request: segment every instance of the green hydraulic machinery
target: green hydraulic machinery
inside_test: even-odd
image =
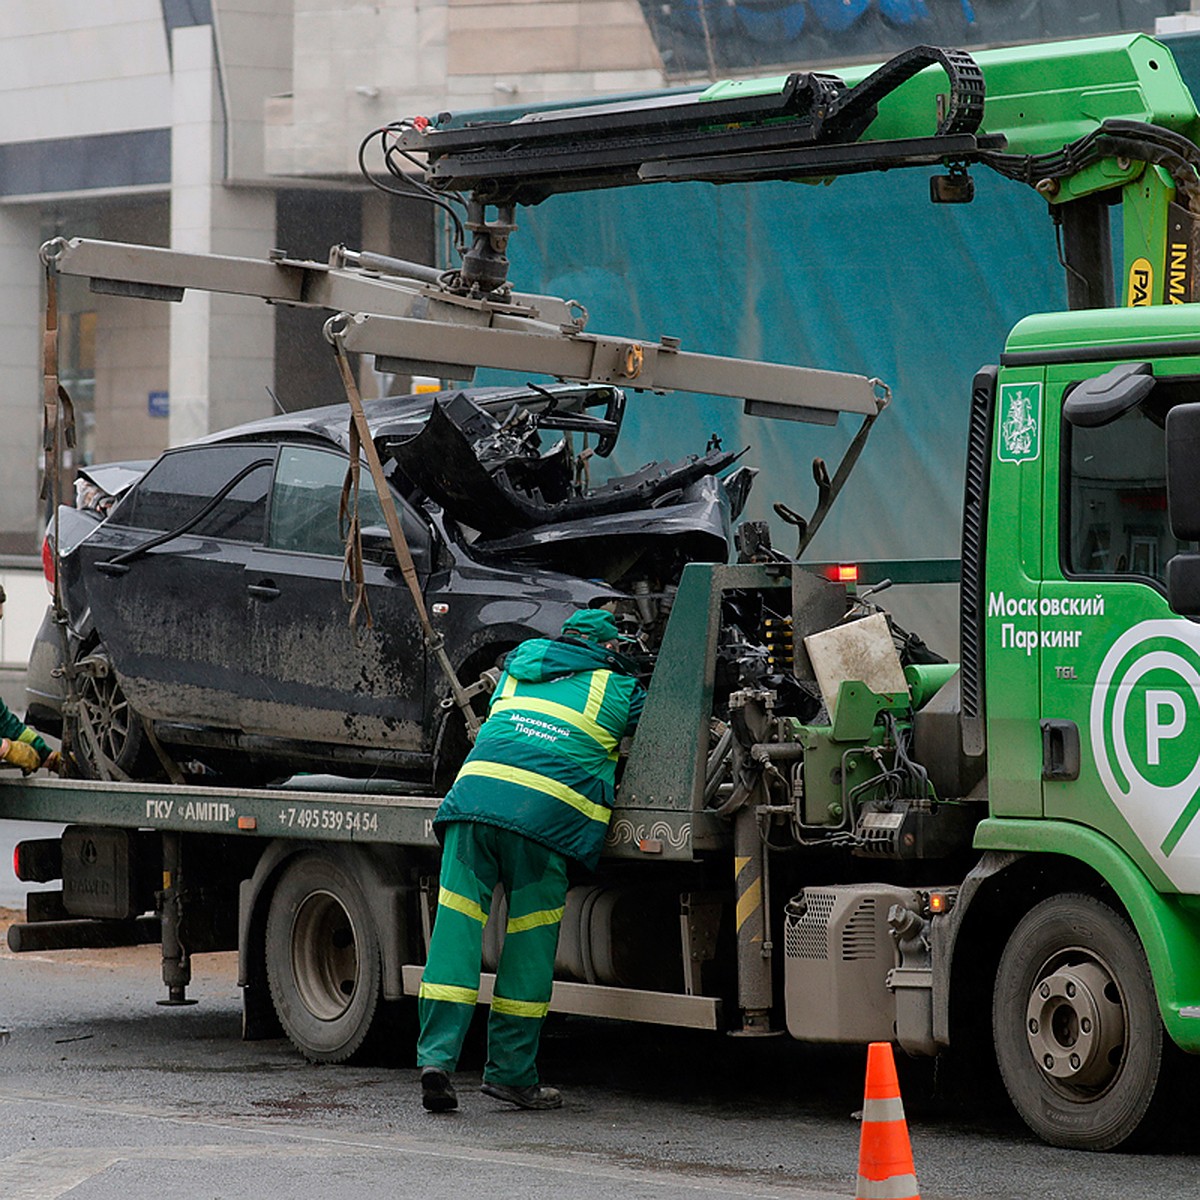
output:
[[[930,184],[934,203],[967,202],[974,196],[970,168],[983,166],[1038,190],[1058,228],[1071,308],[1109,307],[1117,303],[1114,275],[1120,282],[1123,304],[1181,303],[1197,299],[1197,220],[1200,216],[1200,115],[1168,49],[1147,35],[1137,34],[967,53],[921,45],[880,65],[851,67],[837,72],[808,71],[523,113],[500,121],[479,113],[399,122],[381,131],[385,161],[393,175],[420,154],[425,162],[424,186],[436,193],[465,193],[471,245],[465,247],[459,280],[463,292],[483,295],[506,286],[505,249],[517,205],[530,205],[558,192],[691,180],[725,183],[776,180],[825,183],[841,175],[906,167],[940,167]],[[1123,263],[1114,273],[1108,209],[1121,203]]]

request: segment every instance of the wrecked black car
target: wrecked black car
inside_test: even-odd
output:
[[[166,452],[91,528],[57,556],[77,703],[63,706],[66,732],[79,771],[91,777],[186,778],[249,784],[304,771],[397,777],[430,789],[447,783],[467,750],[460,712],[444,702],[450,686],[430,654],[366,470],[358,504],[366,600],[373,620],[351,622],[341,501],[349,460],[349,409],[342,404],[254,422]],[[726,561],[731,520],[744,503],[754,471],[744,467],[720,478],[737,456],[719,450],[589,486],[590,465],[611,452],[621,428],[625,395],[616,387],[528,386],[389,398],[365,404],[371,437],[378,448],[430,616],[460,681],[469,685],[525,637],[556,635],[565,617],[581,606],[608,606],[645,647],[648,670],[683,566],[690,561]]]

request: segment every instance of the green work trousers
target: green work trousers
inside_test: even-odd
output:
[[[502,883],[508,902],[507,925],[498,965],[488,1024],[488,1054],[484,1081],[522,1088],[537,1085],[536,1053],[552,990],[554,959],[567,889],[567,860],[563,855],[512,831],[479,822],[455,821],[445,824],[438,906],[429,954],[420,989],[418,1064],[454,1071],[478,999],[482,954],[482,939],[496,885]]]

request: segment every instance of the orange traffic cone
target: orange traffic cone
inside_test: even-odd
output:
[[[891,1045],[884,1041],[869,1044],[861,1135],[856,1200],[920,1200],[910,1144]]]

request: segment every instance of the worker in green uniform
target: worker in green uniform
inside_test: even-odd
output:
[[[44,766],[51,770],[58,771],[60,756],[37,733],[23,724],[0,698],[0,759],[21,769],[25,774],[29,774]],[[7,600],[5,589],[0,585],[0,618],[3,618],[3,607]]]
[[[443,847],[438,909],[420,991],[418,1056],[424,1108],[436,1113],[458,1107],[451,1077],[479,996],[483,932],[497,884],[502,884],[509,908],[488,1021],[488,1054],[481,1091],[527,1109],[555,1109],[563,1103],[558,1089],[540,1085],[535,1062],[540,1033],[552,992],[554,958],[568,885],[568,860],[595,867],[610,818],[619,742],[637,726],[645,696],[629,661],[616,651],[621,638],[611,613],[593,608],[568,617],[558,639],[534,638],[510,653],[476,742],[434,819]]]

